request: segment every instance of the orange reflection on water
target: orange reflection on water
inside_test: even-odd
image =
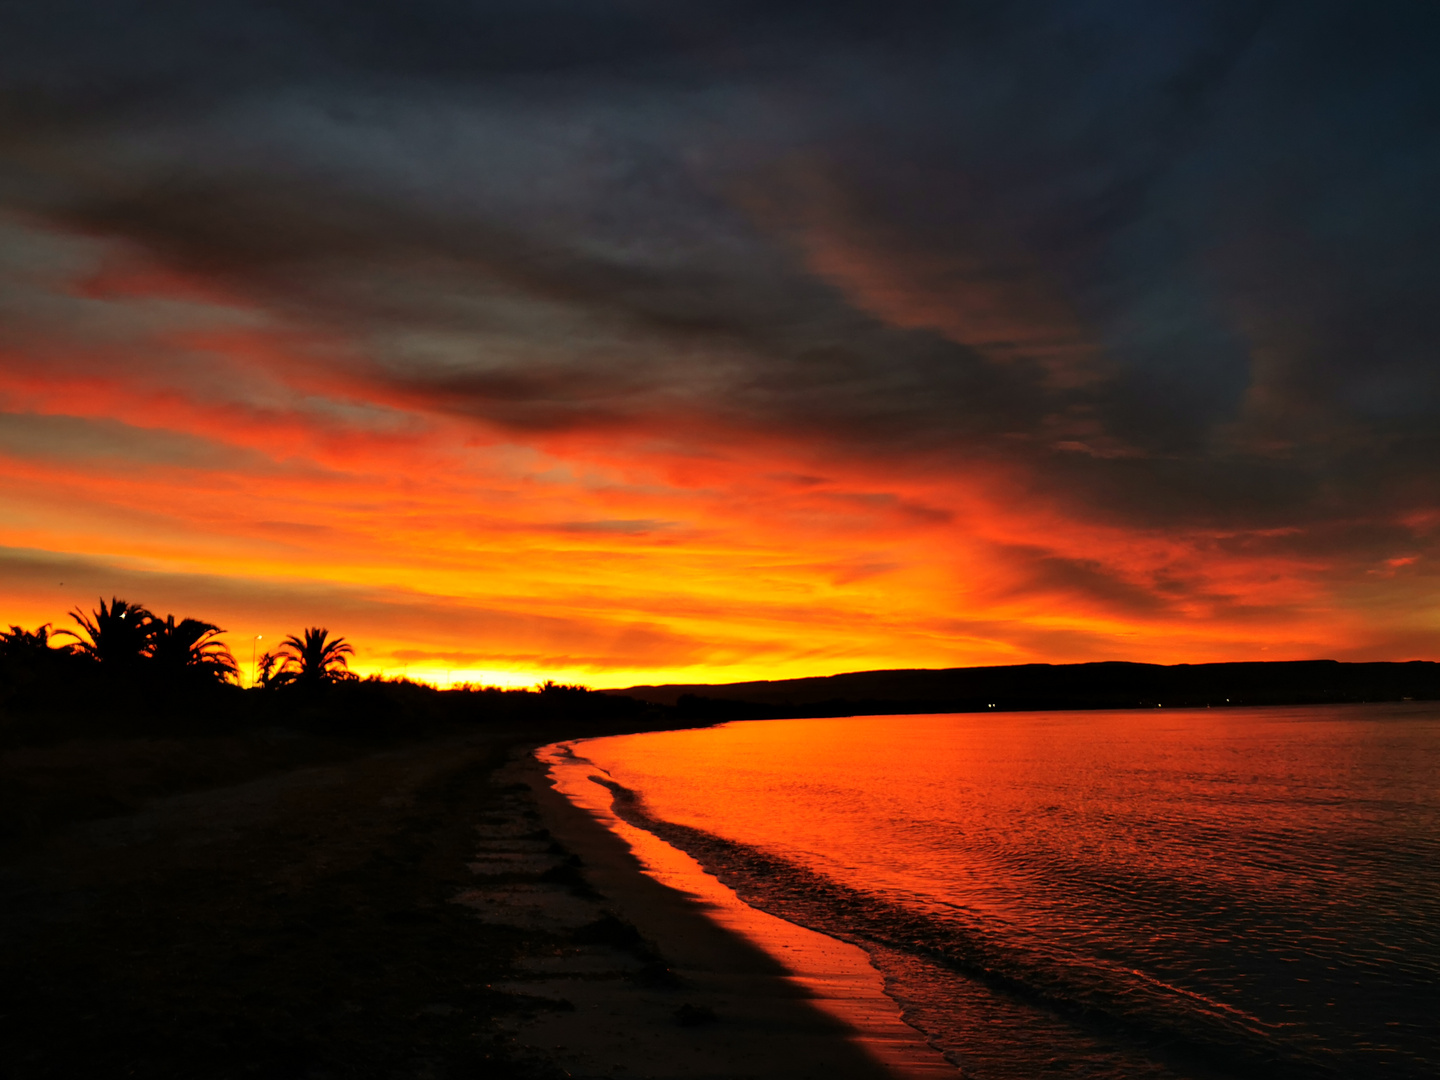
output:
[[[747,899],[819,927],[877,945],[876,960],[926,1020],[919,1025],[941,1045],[986,1062],[987,1075],[1033,1075],[1031,1053],[1087,1059],[1098,1077],[1172,1077],[1141,1048],[1094,1040],[1062,1022],[1067,1010],[1106,1018],[1117,1029],[1157,1031],[1230,1061],[1284,1060],[1305,1076],[1334,1060],[1345,1075],[1364,1075],[1379,1059],[1432,1060],[1437,1051],[1430,1004],[1414,987],[1437,985],[1440,965],[1433,929],[1440,917],[1440,808],[1433,780],[1440,762],[1440,706],[1406,705],[863,717],[739,722],[716,727],[582,741],[576,750],[634,793],[662,835],[695,850]],[[1020,994],[993,995],[962,973],[979,971]],[[1023,1006],[1026,1000],[1063,1003],[1058,1014]]]

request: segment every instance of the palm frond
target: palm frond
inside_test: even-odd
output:
[[[97,609],[88,615],[78,607],[68,614],[84,633],[67,629],[56,632],[55,637],[66,636],[76,639],[75,651],[103,664],[115,666],[131,666],[147,656],[158,622],[143,606],[113,597],[109,606],[100,598]]]
[[[233,656],[219,636],[225,632],[214,624],[191,618],[185,618],[177,623],[174,616],[170,615],[162,622],[157,620],[149,651],[150,659],[163,669],[175,673],[190,672],[203,674],[221,681],[238,677],[238,667]]]
[[[342,637],[330,638],[327,628],[311,627],[303,631],[303,636],[291,635],[286,637],[275,654],[283,665],[275,678],[283,683],[317,685],[339,681],[350,677],[347,658],[354,653],[353,647]]]

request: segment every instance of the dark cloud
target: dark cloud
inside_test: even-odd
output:
[[[12,209],[94,235],[124,237],[169,266],[226,284],[286,321],[346,333],[354,345],[336,365],[347,380],[425,407],[524,432],[691,424],[700,413],[739,431],[778,431],[898,468],[964,469],[993,458],[1028,469],[1027,497],[1067,500],[1081,512],[1137,525],[1251,528],[1400,513],[1436,501],[1440,255],[1440,74],[1430,55],[1440,24],[1429,5],[1081,2],[930,4],[248,3],[105,5],[73,2],[6,6],[0,50],[0,188]]]
[[[1098,562],[1057,557],[1038,547],[1013,545],[1005,552],[1009,561],[1022,575],[1002,592],[999,598],[1042,597],[1062,598],[1067,601],[1079,600],[1098,609],[1122,612],[1132,616],[1151,617],[1169,608],[1164,587],[1146,588],[1128,581]]]

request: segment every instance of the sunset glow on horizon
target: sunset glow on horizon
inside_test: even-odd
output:
[[[252,46],[274,63],[210,72],[204,23],[176,17],[158,43],[101,61],[81,38],[7,74],[15,101],[43,82],[45,106],[7,113],[0,231],[0,623],[34,626],[114,596],[219,624],[248,678],[252,645],[318,624],[356,644],[355,670],[453,684],[720,682],[874,669],[1103,660],[1429,659],[1440,641],[1437,324],[1431,190],[1436,155],[1419,153],[1399,63],[1321,78],[1321,17],[1296,12],[1264,22],[1140,12],[1113,18],[1070,13],[1112,65],[1089,66],[1021,17],[876,41],[837,12],[824,35],[764,20],[697,44],[661,12],[615,14],[610,68],[574,68],[538,28],[518,68],[460,70],[442,37],[417,39],[408,60],[326,43],[299,9]],[[1203,83],[1203,124],[1161,90],[1192,76]],[[1387,102],[1384,125],[1350,114],[1342,90]],[[1296,123],[1303,84],[1327,131]],[[290,40],[324,55],[291,69]]]

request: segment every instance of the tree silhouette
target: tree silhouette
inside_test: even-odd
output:
[[[282,659],[267,649],[261,655],[255,673],[255,683],[268,690],[281,682],[278,677],[279,672],[274,669],[278,666]]]
[[[51,632],[51,623],[45,623],[33,631],[27,631],[17,625],[11,625],[8,632],[0,631],[0,654],[9,659],[25,661],[44,657],[56,652],[64,653],[69,651],[72,646],[52,647],[50,643]]]
[[[341,637],[329,638],[327,628],[311,627],[303,631],[303,639],[292,634],[283,641],[274,657],[282,662],[282,669],[272,676],[270,682],[303,686],[317,686],[355,677],[348,670],[347,656],[353,655],[353,647]]]
[[[59,630],[54,636],[68,636],[76,639],[75,651],[109,667],[130,667],[138,665],[148,654],[152,637],[158,624],[153,615],[141,606],[113,597],[109,608],[100,598],[98,608],[88,617],[78,606],[69,616],[83,629],[85,636],[70,630]]]
[[[160,670],[171,676],[180,677],[190,674],[203,676],[221,682],[238,677],[238,667],[231,653],[218,636],[225,632],[213,624],[192,618],[186,618],[177,623],[171,614],[164,622],[155,621],[149,643],[149,655]]]
[[[51,647],[51,624],[47,623],[30,632],[19,626],[11,625],[8,632],[0,631],[0,689],[13,689],[22,684],[33,684],[37,679],[41,680],[58,677],[74,659],[72,646]]]

